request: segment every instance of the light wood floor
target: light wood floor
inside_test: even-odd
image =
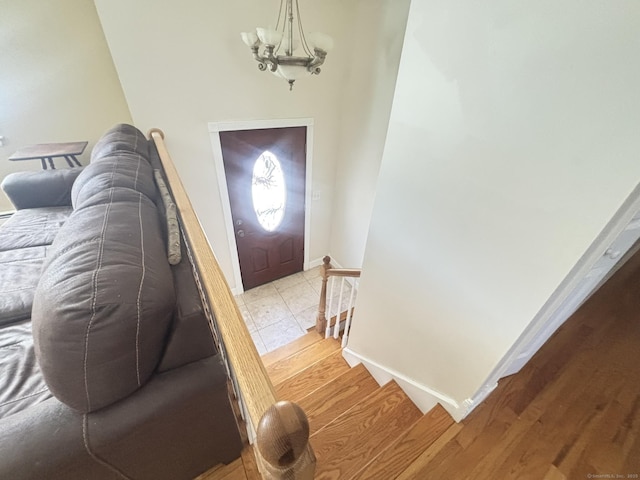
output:
[[[321,340],[310,335],[292,345],[263,357],[280,396],[299,402],[310,416],[313,448],[318,458],[317,479],[455,479],[535,479],[640,478],[640,253],[636,255],[576,313],[569,319],[518,374],[503,379],[491,396],[462,422],[456,425],[440,406],[423,416],[394,383],[379,387],[361,366],[350,369],[341,360],[338,347],[329,340]],[[246,458],[211,473],[205,480],[259,479],[250,459]]]

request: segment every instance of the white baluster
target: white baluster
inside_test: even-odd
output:
[[[354,282],[352,286],[351,291],[348,307],[346,320],[344,332],[342,340],[342,348],[345,348],[347,344],[351,321],[353,305],[354,303],[354,297],[356,289],[356,285],[357,279],[354,279]]]
[[[334,327],[334,331],[333,335],[334,339],[338,339],[339,335],[340,325],[340,320],[343,294],[344,290],[344,286],[346,278],[342,277],[340,289],[339,301],[338,302],[336,317],[336,321]]]
[[[335,277],[331,277],[331,284],[328,305],[325,316],[326,316],[327,320],[325,331],[325,338],[329,338],[331,334],[331,328],[330,324],[331,316],[331,312],[333,297],[335,281]]]

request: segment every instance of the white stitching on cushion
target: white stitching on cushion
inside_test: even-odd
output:
[[[117,468],[98,456],[97,454],[93,452],[89,444],[88,431],[88,414],[83,414],[82,432],[85,449],[90,456],[98,463],[104,466],[121,477],[126,480],[132,480],[132,478],[128,476]]]
[[[138,175],[139,173],[141,156],[138,154],[136,154],[137,158],[138,158],[138,162],[136,170],[136,173],[134,181],[134,189],[137,190],[138,186]],[[134,135],[134,144],[133,151],[137,153],[138,135]]]
[[[140,330],[141,308],[141,300],[142,292],[146,271],[145,259],[144,240],[144,234],[142,216],[142,201],[143,195],[139,192],[139,201],[138,210],[140,231],[141,251],[141,265],[142,271],[136,304],[137,312],[136,335],[136,373],[138,386],[141,386],[140,371],[140,355],[139,348]],[[141,157],[138,155],[138,162],[136,170],[135,184],[137,187],[138,176],[141,163]],[[136,138],[136,144],[137,142],[137,136]]]
[[[139,215],[140,235],[141,241],[141,263],[142,271],[138,293],[137,302],[137,316],[136,339],[136,370],[138,386],[141,386],[139,362],[139,346],[140,330],[141,308],[141,300],[142,292],[146,271],[145,259],[144,240],[144,234],[142,216],[142,200],[143,196],[140,192],[139,201],[139,207],[138,211]]]
[[[90,411],[91,409],[90,397],[88,383],[87,361],[89,348],[88,347],[90,330],[96,315],[97,289],[97,279],[99,271],[102,267],[102,263],[104,250],[104,239],[108,222],[109,215],[113,201],[113,189],[110,189],[109,200],[105,213],[100,238],[100,244],[98,256],[96,261],[97,265],[94,271],[92,280],[93,286],[93,298],[91,304],[92,313],[86,329],[85,340],[85,350],[83,366],[85,389],[87,400],[87,410]],[[120,160],[115,160],[110,179],[112,185],[115,174],[116,168]]]

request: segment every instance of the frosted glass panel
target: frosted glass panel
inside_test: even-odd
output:
[[[286,201],[286,189],[284,175],[280,162],[274,154],[266,150],[256,161],[253,168],[252,185],[252,194],[253,206],[260,225],[267,231],[271,232],[276,230],[280,225],[284,216]]]

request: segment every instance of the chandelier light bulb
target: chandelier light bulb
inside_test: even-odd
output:
[[[256,33],[254,32],[241,32],[241,37],[244,43],[250,48],[259,45],[260,41]]]
[[[312,32],[308,35],[309,39],[309,43],[315,48],[323,51],[328,52],[332,50],[334,46],[334,41],[330,36],[320,32]]]

